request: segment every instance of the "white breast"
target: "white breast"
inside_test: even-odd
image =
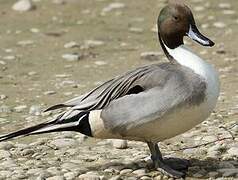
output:
[[[182,45],[174,49],[170,49],[166,47],[170,55],[174,57],[174,58],[178,63],[191,69],[196,73],[203,77],[205,80],[207,84],[206,94],[207,104],[209,110],[212,111],[215,107],[220,90],[220,86],[219,81],[218,74],[214,67],[210,64],[205,61],[185,46],[183,45]]]

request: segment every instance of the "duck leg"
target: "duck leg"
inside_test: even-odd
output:
[[[155,168],[164,174],[171,177],[176,178],[183,178],[185,177],[185,173],[172,168],[173,167],[166,163],[166,162],[162,157],[162,155],[157,144],[158,143],[147,142],[149,148],[151,153],[151,158],[154,164]]]

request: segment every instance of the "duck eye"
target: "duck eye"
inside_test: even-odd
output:
[[[177,20],[179,19],[178,16],[173,16],[174,20],[178,21]]]

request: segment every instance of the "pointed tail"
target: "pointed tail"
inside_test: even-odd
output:
[[[47,122],[43,123],[30,127],[16,131],[2,136],[0,136],[0,142],[2,141],[6,141],[6,140],[21,136],[25,136],[38,134],[54,132],[67,131],[75,131],[79,132],[88,136],[92,136],[90,125],[88,119],[89,112],[81,112],[75,113],[75,111],[74,110],[74,115],[69,117],[70,118],[64,117],[65,113],[59,116],[54,120]]]

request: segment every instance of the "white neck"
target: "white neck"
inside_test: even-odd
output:
[[[206,91],[208,100],[211,100],[210,106],[213,108],[211,108],[212,110],[215,106],[219,92],[219,81],[218,74],[214,67],[210,64],[204,61],[204,60],[194,53],[189,49],[183,45],[181,45],[175,49],[171,49],[165,46],[169,54],[180,64],[189,68],[195,72],[197,74],[204,78],[207,84],[207,91]]]
[[[206,79],[208,71],[213,71],[214,68],[208,63],[201,58],[184,45],[180,45],[180,46],[174,49],[171,49],[165,46],[168,52],[177,62],[183,66],[185,66],[193,70],[195,73],[200,75]]]

